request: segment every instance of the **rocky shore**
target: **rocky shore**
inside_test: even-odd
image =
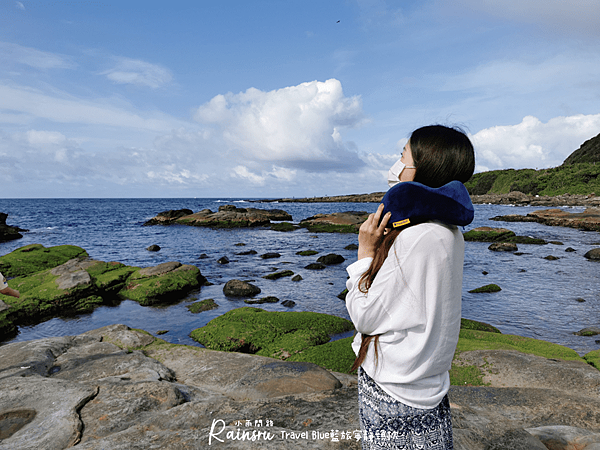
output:
[[[6,222],[8,215],[0,212],[0,243],[22,238],[21,232],[29,231],[15,226],[10,226],[6,224]]]
[[[0,346],[0,449],[64,449],[74,447],[88,450],[113,449],[194,449],[211,448],[236,449],[360,449],[356,376],[330,371],[311,363],[291,362],[240,353],[229,353],[167,343],[141,330],[133,330],[124,325],[112,325],[76,336],[49,338]],[[473,367],[482,372],[485,386],[451,386],[450,395],[456,450],[511,449],[593,449],[600,445],[600,398],[600,371],[580,359],[568,360],[546,357],[509,349],[464,351],[457,353],[456,364]],[[480,339],[493,334],[480,331]]]

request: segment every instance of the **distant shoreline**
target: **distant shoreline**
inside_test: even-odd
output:
[[[571,206],[600,207],[600,196],[593,195],[565,194],[557,196],[533,196],[516,191],[505,194],[496,194],[472,195],[471,197],[473,204],[498,204],[522,206]],[[310,197],[304,198],[290,198],[268,199],[259,200],[262,202],[283,203],[380,203],[385,193],[386,192],[377,192],[369,194],[355,194],[336,196]]]

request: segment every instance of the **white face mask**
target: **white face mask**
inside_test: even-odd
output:
[[[414,169],[417,167],[413,166],[406,166],[400,159],[388,170],[388,183],[389,187],[393,187],[401,181],[399,179],[402,172],[405,168]]]

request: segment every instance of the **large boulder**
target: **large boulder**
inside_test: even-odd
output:
[[[174,223],[195,226],[204,226],[216,228],[229,228],[261,226],[271,224],[270,220],[279,221],[292,221],[292,216],[288,213],[279,209],[266,210],[253,208],[240,208],[233,205],[224,205],[219,207],[218,213],[209,209],[205,209],[196,213],[191,213],[177,216],[177,217],[165,215],[170,212],[164,212],[145,223],[151,225],[159,223],[168,224]]]
[[[600,248],[596,248],[594,249],[587,251],[584,256],[585,257],[590,260],[599,261],[600,261]]]
[[[233,279],[228,281],[223,288],[224,295],[234,297],[251,297],[256,295],[261,292],[260,288],[247,282],[237,279]]]
[[[4,213],[0,213],[0,243],[22,238],[22,234],[19,232],[25,232],[29,230],[22,229],[18,227],[6,225],[6,220],[9,214]]]
[[[530,244],[543,245],[548,243],[545,240],[526,236],[518,236],[512,231],[505,228],[497,228],[482,226],[473,229],[463,234],[463,235],[465,241],[488,242],[502,242],[518,244]]]
[[[189,209],[181,209],[179,210],[170,210],[164,211],[158,214],[153,218],[147,221],[143,224],[144,226],[155,225],[167,225],[173,223],[177,219],[194,213]]]

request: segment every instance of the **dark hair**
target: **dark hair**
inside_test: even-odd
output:
[[[459,128],[452,128],[441,125],[432,125],[420,128],[414,131],[409,139],[410,147],[416,171],[414,181],[433,188],[438,188],[454,180],[464,183],[470,179],[473,174],[475,166],[475,159],[473,146],[466,134]],[[402,229],[389,231],[379,244],[369,268],[361,277],[359,281],[359,291],[366,293],[371,286],[378,272],[383,264],[394,241]],[[374,342],[375,361],[377,365],[379,335],[363,335],[361,337],[361,346],[350,372],[356,371],[365,359],[370,342]]]
[[[414,181],[433,188],[438,188],[454,180],[464,183],[468,181],[473,174],[475,166],[475,159],[473,145],[465,133],[460,128],[452,128],[440,125],[432,125],[420,128],[414,131],[409,139],[410,147],[416,171]]]

